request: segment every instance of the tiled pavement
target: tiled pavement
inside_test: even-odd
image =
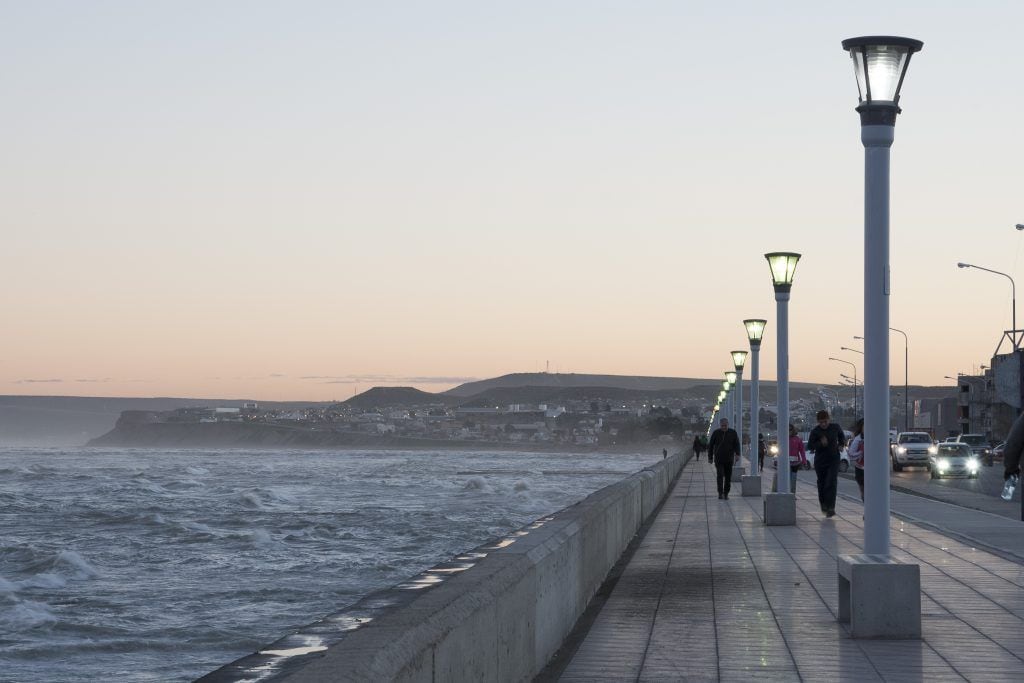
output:
[[[982,681],[1024,681],[1024,566],[893,517],[892,532],[895,559],[921,565],[923,638],[918,641],[854,641],[836,620],[837,596],[836,555],[859,552],[863,539],[860,502],[840,499],[836,517],[827,521],[819,511],[814,486],[804,472],[798,487],[797,527],[764,527],[760,498],[741,498],[737,485],[728,501],[718,501],[713,470],[706,462],[690,462],[561,676],[561,681]]]

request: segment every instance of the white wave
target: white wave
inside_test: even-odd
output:
[[[187,530],[203,534],[213,535],[214,533],[213,529],[207,525],[197,522],[184,522],[180,525]]]
[[[487,483],[483,477],[475,476],[477,477],[470,477],[466,482],[463,488],[467,491],[482,491],[487,489]]]
[[[279,542],[274,539],[266,529],[258,528],[252,531],[250,535],[250,539],[255,546],[264,548],[279,545]]]
[[[67,583],[66,580],[57,574],[43,572],[17,583],[20,588],[39,588],[52,589],[65,587]]]
[[[66,569],[70,571],[73,578],[81,580],[95,578],[101,574],[78,553],[72,550],[62,550],[57,556],[54,562],[54,569]]]
[[[201,467],[193,466],[189,466],[185,468],[186,472],[194,476],[199,476],[209,474],[209,470],[205,468]]]
[[[9,606],[0,606],[0,625],[4,630],[21,631],[57,622],[57,618],[46,604],[33,601],[23,600],[14,603]]]

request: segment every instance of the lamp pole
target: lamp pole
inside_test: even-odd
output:
[[[730,410],[728,415],[734,429],[737,429],[737,434],[741,437],[738,427],[739,422],[736,414],[738,401],[734,390],[736,386],[738,374],[735,370],[731,370],[724,373],[728,384],[728,390],[730,394]]]
[[[842,44],[853,60],[858,83],[862,143],[865,149],[864,222],[864,316],[865,356],[864,411],[865,431],[865,510],[864,553],[872,555],[890,556],[890,509],[888,451],[889,402],[889,346],[888,342],[890,279],[890,149],[893,143],[901,89],[912,54],[923,47],[922,41],[900,37],[872,36],[845,40]]]
[[[750,411],[751,415],[750,424],[750,468],[751,475],[759,476],[759,465],[756,442],[760,434],[759,415],[759,353],[763,334],[767,321],[763,319],[747,319],[743,321],[746,329],[751,351],[751,398]]]
[[[843,363],[852,367],[854,378],[854,411],[855,415],[859,414],[858,400],[857,395],[857,370],[855,364],[846,360],[834,357],[829,357],[828,360]]]
[[[905,381],[904,385],[905,411],[905,431],[910,432],[909,407],[909,341],[906,332],[899,329],[890,327],[889,329],[900,334],[904,337],[905,345]]]
[[[777,492],[765,499],[765,522],[770,525],[795,525],[795,497],[790,491],[790,470],[788,429],[790,420],[789,407],[788,327],[788,306],[795,270],[801,254],[790,252],[773,252],[765,254],[771,271],[776,303],[777,321],[777,385],[778,445]]]
[[[737,414],[736,427],[740,442],[742,457],[743,441],[743,372],[746,359],[748,352],[745,350],[735,350],[730,352],[733,362],[736,374],[737,400]]]
[[[990,273],[1000,275],[1007,278],[1011,282],[1012,304],[1012,340],[1014,351],[1019,348],[1016,323],[1015,284],[1014,280],[1009,274],[968,263],[960,262],[956,264],[960,269],[968,268],[972,268],[984,271]]]

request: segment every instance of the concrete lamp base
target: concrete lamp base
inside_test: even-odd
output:
[[[919,639],[922,634],[920,565],[896,563],[886,556],[862,555],[841,555],[837,561],[839,597],[838,621],[850,623],[850,630],[852,638],[899,639]]]
[[[742,496],[750,496],[757,497],[761,496],[762,491],[761,488],[761,477],[757,475],[745,475],[741,477],[742,491]]]
[[[763,496],[764,512],[764,520],[766,525],[773,526],[788,526],[795,525],[796,517],[795,495],[790,493],[768,493]]]
[[[746,468],[742,466],[734,466],[732,470],[731,479],[730,481],[733,483],[738,483],[742,481],[742,478],[745,474]]]

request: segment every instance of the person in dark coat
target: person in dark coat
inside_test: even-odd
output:
[[[702,443],[699,435],[695,436],[692,448],[694,453],[695,459],[699,462],[700,455],[703,448],[703,443]]]
[[[815,453],[814,463],[817,479],[819,502],[823,513],[829,518],[835,515],[838,475],[841,458],[840,453],[846,442],[845,435],[839,425],[831,423],[829,414],[825,409],[817,412],[817,425],[810,433],[808,440],[808,449]]]
[[[1024,412],[1015,421],[1012,425],[1006,440],[1006,444],[1004,450],[1004,481],[1015,475],[1019,476],[1021,472],[1020,464],[1024,450]]]
[[[739,459],[741,451],[739,436],[735,430],[730,428],[728,419],[723,418],[720,422],[720,428],[713,431],[709,444],[709,459],[713,459],[716,468],[719,499],[727,499],[731,486],[731,479],[733,466]]]
[[[759,471],[763,471],[764,467],[764,461],[767,454],[767,446],[763,434],[759,433],[758,436],[758,453]]]

